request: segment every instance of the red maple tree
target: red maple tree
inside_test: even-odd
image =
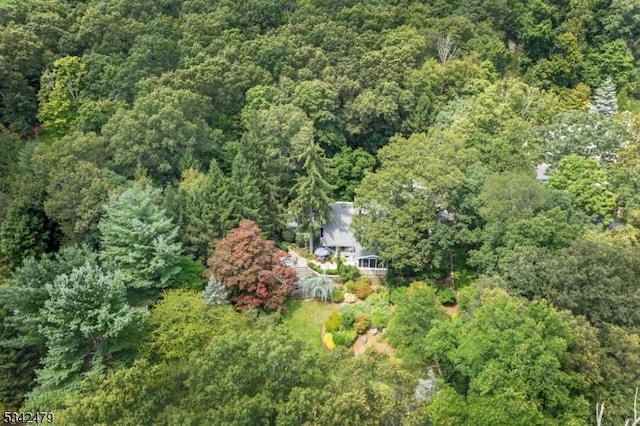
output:
[[[284,301],[291,293],[297,278],[294,270],[283,263],[286,253],[276,248],[273,241],[263,239],[260,235],[261,231],[254,221],[242,220],[238,227],[229,232],[227,236],[217,242],[213,255],[207,261],[208,268],[207,277],[213,275],[219,283],[223,283],[229,293],[230,299],[239,310],[245,310],[251,308],[258,308],[270,310],[286,310]]]

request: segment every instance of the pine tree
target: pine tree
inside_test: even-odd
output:
[[[19,347],[10,344],[14,340],[19,336],[20,332],[8,320],[10,317],[10,312],[7,308],[0,306],[0,408],[4,404],[5,409],[13,409],[17,410],[22,404],[25,394],[32,389],[35,384],[35,370],[39,364],[39,358],[37,349],[31,346]]]
[[[611,78],[612,77],[608,77],[599,87],[595,89],[593,100],[593,104],[590,105],[589,110],[592,113],[600,113],[610,115],[615,114],[618,110],[616,87]]]
[[[266,222],[265,217],[266,206],[260,187],[250,164],[247,160],[243,152],[238,152],[234,160],[232,165],[231,188],[233,196],[232,216],[238,224],[240,220],[247,219],[252,220],[258,224],[263,230],[269,232],[271,229]]]
[[[179,264],[182,253],[182,247],[178,240],[178,228],[156,204],[160,194],[159,190],[146,186],[136,185],[111,201],[100,224],[101,236],[101,258],[112,267],[122,271],[132,302],[150,302],[160,295],[160,290],[169,286],[180,269]]]
[[[210,276],[208,283],[206,287],[202,293],[203,298],[211,305],[222,305],[228,303],[227,293],[224,285],[218,282],[214,276]]]
[[[167,200],[172,206],[173,214],[179,218],[177,222],[182,230],[181,237],[185,250],[199,259],[205,260],[210,254],[216,241],[224,236],[235,224],[232,217],[233,205],[229,180],[218,167],[214,159],[210,166],[208,175],[193,169],[188,169],[183,172],[182,179],[177,190],[173,192],[173,200]],[[170,193],[164,198],[172,198],[172,194]]]
[[[133,348],[135,341],[128,338],[137,328],[140,323],[139,318],[143,311],[135,313],[126,302],[126,289],[123,275],[118,271],[111,273],[105,272],[97,266],[88,263],[65,274],[60,275],[51,283],[47,283],[45,287],[51,296],[46,302],[42,310],[44,321],[41,332],[47,341],[48,352],[43,361],[45,368],[40,372],[39,380],[42,385],[58,385],[104,363],[110,364],[121,355]]]
[[[302,168],[302,174],[298,179],[293,189],[294,199],[289,207],[300,228],[308,230],[312,237],[318,225],[330,221],[330,194],[333,188],[326,180],[328,165],[328,161],[324,156],[324,152],[321,147],[312,142],[308,144],[298,158]],[[313,252],[313,238],[310,238],[310,251]]]

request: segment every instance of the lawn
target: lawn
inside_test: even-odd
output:
[[[320,337],[322,326],[330,314],[340,310],[340,304],[324,303],[316,301],[311,301],[289,300],[287,303],[288,310],[283,316],[283,322],[288,328],[293,335],[307,342],[319,351],[323,350]]]

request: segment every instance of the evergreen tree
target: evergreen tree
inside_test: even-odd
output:
[[[43,209],[44,197],[44,190],[38,183],[32,180],[23,180],[16,183],[11,192],[11,200],[6,209],[0,225],[0,256],[9,260],[12,266],[17,266],[27,257],[40,255],[55,244],[56,233],[54,225],[47,217]]]
[[[39,359],[38,352],[32,347],[15,347],[9,343],[15,340],[19,335],[19,330],[8,321],[10,317],[10,310],[0,305],[0,408],[4,405],[5,409],[17,409],[21,406],[25,394],[32,389],[35,383],[35,370],[39,363]]]
[[[44,322],[41,331],[47,341],[48,351],[43,361],[45,368],[40,373],[39,381],[44,385],[58,385],[74,377],[80,372],[89,370],[104,364],[110,364],[121,354],[132,347],[134,340],[128,339],[127,333],[134,331],[141,313],[134,313],[126,301],[126,289],[123,275],[118,271],[111,273],[105,272],[95,265],[88,263],[65,274],[60,275],[51,283],[47,283],[45,287],[51,298],[46,301],[42,311]]]
[[[112,269],[118,269],[122,271],[132,302],[150,302],[160,295],[160,290],[169,286],[174,278],[180,270],[179,264],[182,253],[182,247],[178,240],[178,228],[156,204],[159,198],[160,191],[149,186],[144,187],[136,185],[111,201],[107,206],[105,215],[99,226],[101,233],[101,256],[104,261],[110,264]]]
[[[313,236],[318,224],[327,223],[330,218],[331,209],[329,205],[332,188],[326,179],[328,166],[328,161],[324,156],[324,152],[320,146],[312,142],[305,147],[303,152],[298,157],[303,173],[298,179],[293,189],[294,197],[290,207],[300,228],[308,230],[311,237],[309,238],[310,252],[313,252]]]
[[[262,229],[268,233],[272,228],[266,222],[265,214],[266,209],[264,197],[253,169],[242,151],[236,154],[232,165],[231,190],[233,195],[232,208],[232,216],[236,223],[243,219],[247,219],[255,221]]]
[[[222,305],[228,303],[227,293],[224,285],[218,282],[214,276],[210,276],[206,287],[202,293],[203,298],[211,305]]]
[[[198,258],[204,260],[210,255],[216,241],[235,225],[232,219],[232,211],[233,207],[228,179],[224,176],[214,159],[210,166],[208,175],[193,169],[188,169],[183,172],[182,180],[174,194],[174,214],[182,231],[180,235],[186,251]],[[169,193],[167,198],[172,198]]]
[[[595,89],[593,100],[593,104],[590,105],[589,110],[592,113],[600,113],[609,115],[613,115],[618,111],[618,107],[616,91],[616,87],[611,78],[612,77],[607,77],[599,87]]]

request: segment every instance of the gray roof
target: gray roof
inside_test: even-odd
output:
[[[356,247],[356,252],[363,251],[360,245],[356,240],[350,227],[352,219],[356,212],[352,202],[337,202],[331,204],[332,214],[332,218],[330,222],[323,225],[323,237],[322,244],[326,246],[351,246]]]
[[[546,163],[540,163],[535,167],[536,175],[536,179],[540,181],[545,181],[549,179],[549,178],[548,174],[550,165]]]

